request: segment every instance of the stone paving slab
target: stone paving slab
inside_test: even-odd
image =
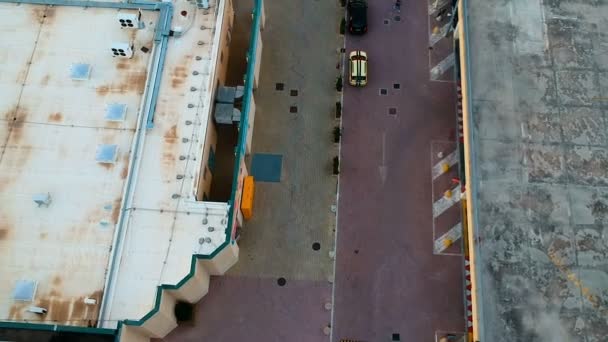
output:
[[[157,342],[248,341],[282,342],[286,341],[301,342],[326,342],[328,338],[322,329],[330,323],[330,312],[324,306],[331,298],[331,291],[326,282],[298,281],[288,279],[284,286],[279,286],[276,279],[223,276],[224,277],[212,277],[209,293],[196,305],[194,322],[182,324],[165,338],[156,340]]]

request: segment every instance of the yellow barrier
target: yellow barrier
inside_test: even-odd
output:
[[[250,219],[253,215],[253,203],[255,186],[254,183],[254,176],[248,176],[244,178],[244,182],[242,194],[241,211],[245,219]]]

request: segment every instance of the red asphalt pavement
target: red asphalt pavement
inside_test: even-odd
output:
[[[368,12],[369,31],[362,37],[346,35],[346,52],[356,49],[367,50],[369,58],[369,85],[360,89],[345,85],[340,185],[333,333],[333,342],[350,339],[372,342],[391,341],[392,333],[399,333],[402,341],[435,341],[435,330],[465,332],[465,322],[463,301],[462,258],[458,256],[433,256],[431,164],[431,140],[448,140],[455,127],[455,85],[447,82],[433,82],[429,81],[427,1],[402,1],[401,21],[384,25],[383,19],[393,19],[392,1],[369,1]],[[397,116],[388,115],[388,107],[397,107]],[[388,96],[379,96],[379,88],[388,88]],[[400,83],[400,90],[393,89],[393,83]],[[386,168],[384,181],[381,172],[382,166]]]

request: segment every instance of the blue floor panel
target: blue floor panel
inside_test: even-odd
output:
[[[251,173],[254,177],[255,181],[268,182],[280,182],[281,177],[282,163],[282,155],[271,154],[267,154],[255,153],[253,157],[251,165]]]

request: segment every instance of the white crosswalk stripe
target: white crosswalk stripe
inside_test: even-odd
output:
[[[449,22],[435,32],[431,33],[429,40],[429,46],[433,46],[439,42],[442,38],[444,38],[450,27],[452,23],[450,22]]]
[[[459,223],[456,225],[447,232],[437,239],[435,240],[434,245],[434,249],[435,253],[441,253],[451,245],[462,237],[462,227],[461,223]]]
[[[455,188],[451,190],[453,196],[449,197],[443,196],[442,198],[434,202],[433,207],[433,217],[436,218],[452,206],[460,201],[461,193],[460,186],[456,186]]]
[[[433,167],[432,172],[432,179],[434,180],[442,174],[444,173],[443,169],[443,165],[447,163],[450,168],[458,162],[458,156],[457,151],[454,151],[444,158]]]
[[[430,70],[431,78],[431,80],[437,80],[448,70],[455,64],[455,57],[454,53],[452,53],[449,55]]]

